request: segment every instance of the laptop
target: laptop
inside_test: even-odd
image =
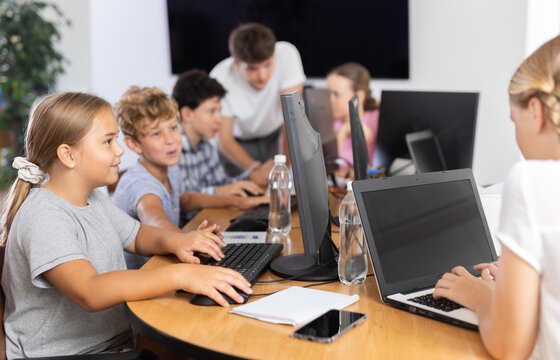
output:
[[[471,329],[478,329],[476,313],[444,299],[430,306],[422,304],[430,301],[436,283],[442,275],[458,265],[462,265],[475,276],[481,276],[471,268],[478,263],[497,261],[496,253],[472,173],[470,169],[455,170],[386,178],[355,181],[353,187],[381,298],[384,302],[407,311]]]
[[[320,134],[326,166],[334,165],[334,160],[338,158],[338,151],[336,139],[336,135],[334,131],[333,122],[333,117],[329,97],[329,93],[327,89],[313,88],[304,88],[304,95],[305,113],[313,129]]]
[[[437,138],[432,132],[431,130],[418,131],[420,132],[409,133],[405,135],[407,146],[413,162],[416,168],[417,173],[433,172],[446,170],[446,167],[439,142]]]

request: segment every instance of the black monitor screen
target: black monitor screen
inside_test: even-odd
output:
[[[409,78],[409,61],[408,0],[374,1],[352,0],[343,1],[333,0],[209,0],[199,1],[167,0],[168,21],[172,68],[173,73],[179,73],[194,68],[200,68],[209,71],[220,61],[229,56],[227,43],[230,30],[245,22],[258,22],[272,28],[278,40],[291,42],[297,47],[301,55],[305,72],[308,77],[324,77],[332,68],[349,61],[361,63],[369,70],[373,78],[402,79]]]
[[[373,236],[385,282],[389,284],[425,277],[450,271],[454,266],[463,265],[472,271],[472,266],[478,263],[492,261],[484,225],[471,184],[468,179],[443,183],[419,185],[372,191],[362,193],[364,205]]]
[[[431,92],[409,91],[382,91],[379,116],[379,125],[375,153],[374,166],[389,167],[395,158],[410,158],[410,156],[405,138],[406,134],[426,130],[431,130],[438,140],[447,169],[473,168],[472,167],[479,93],[469,92]]]

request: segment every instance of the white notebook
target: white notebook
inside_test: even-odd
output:
[[[246,316],[269,322],[297,326],[308,322],[331,309],[341,309],[354,303],[359,299],[359,295],[346,295],[333,292],[311,289],[294,286],[263,298],[244,305],[239,306],[231,310],[230,313]]]

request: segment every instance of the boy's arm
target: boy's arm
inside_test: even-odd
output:
[[[199,210],[203,208],[213,208],[234,207],[245,210],[262,204],[270,202],[267,196],[242,197],[232,196],[211,195],[198,193],[190,193],[185,191],[180,199],[180,206],[183,211]]]
[[[170,221],[163,207],[163,203],[159,197],[153,194],[147,194],[140,199],[136,205],[136,209],[140,222],[144,224],[172,231],[181,231],[174,223]]]
[[[256,162],[237,141],[233,135],[233,118],[227,117],[222,117],[223,119],[218,135],[218,144],[221,152],[231,160],[234,164],[243,169],[248,169]]]

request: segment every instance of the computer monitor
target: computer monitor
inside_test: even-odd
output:
[[[388,168],[395,158],[410,158],[405,139],[405,134],[424,130],[431,130],[438,139],[447,169],[472,168],[472,164],[478,104],[479,92],[434,92],[412,91],[382,91],[379,114],[379,125],[376,145],[374,166],[384,167]]]
[[[305,112],[312,128],[320,134],[327,173],[333,173],[336,167],[335,161],[338,157],[338,147],[333,125],[334,121],[330,104],[328,89],[323,89],[306,87],[303,91],[305,108]]]
[[[303,103],[298,92],[281,95],[281,100],[293,173],[304,248],[304,254],[295,254],[281,257],[274,260],[270,266],[273,273],[282,277],[292,277],[300,280],[313,281],[338,280],[337,257],[338,253],[331,237],[329,205],[329,195],[320,135],[312,128],[305,116]]]
[[[431,130],[425,130],[423,131],[406,134],[406,143],[417,173],[436,172],[446,170],[445,160],[443,158],[440,146],[437,137],[433,134]]]
[[[359,101],[357,95],[354,95],[349,102],[349,110],[351,139],[353,156],[354,180],[360,180],[367,179],[368,175],[369,157],[367,142],[364,133],[359,113]]]

